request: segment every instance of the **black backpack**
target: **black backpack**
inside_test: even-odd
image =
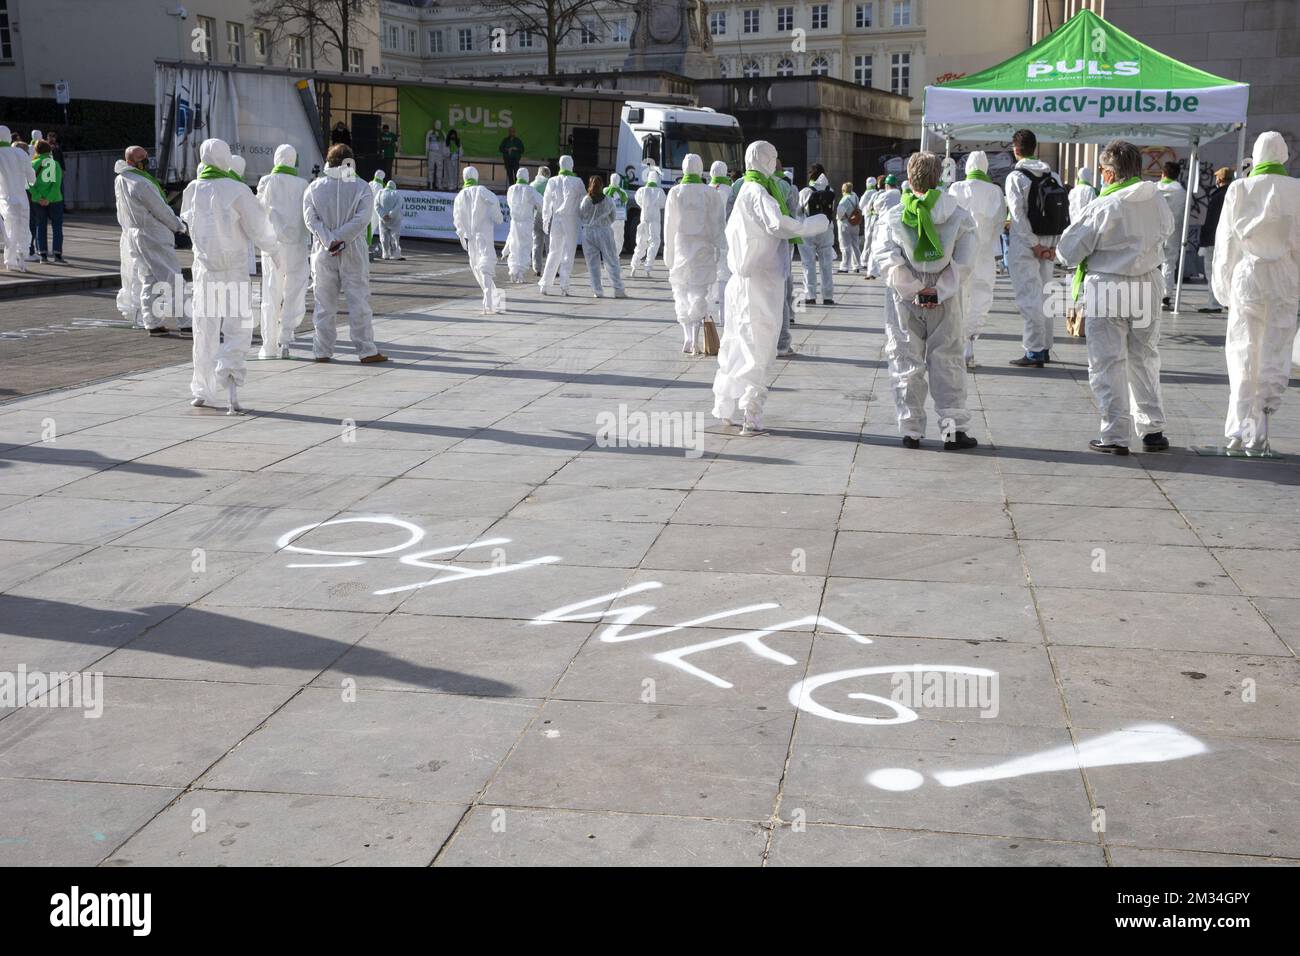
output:
[[[836,201],[835,193],[830,189],[820,190],[812,189],[806,204],[807,215],[822,214],[833,220]]]
[[[1067,190],[1048,172],[1036,175],[1025,170],[1018,170],[1030,179],[1030,188],[1027,200],[1027,215],[1033,234],[1040,236],[1058,236],[1065,232],[1070,223],[1069,212],[1069,198]]]

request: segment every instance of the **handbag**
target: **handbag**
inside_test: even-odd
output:
[[[701,335],[703,342],[702,353],[707,356],[717,356],[720,348],[720,340],[715,323],[710,318],[705,318],[702,323]]]
[[[854,208],[846,219],[851,226],[855,227],[859,226],[863,221],[863,216],[859,208]]]

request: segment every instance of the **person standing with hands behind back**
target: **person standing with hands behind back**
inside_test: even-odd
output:
[[[1045,288],[1052,278],[1056,241],[1068,225],[1068,193],[1047,164],[1036,158],[1037,140],[1033,131],[1022,129],[1013,134],[1012,146],[1017,163],[1006,179],[1005,192],[1010,217],[1008,263],[1017,305],[1023,317],[1023,355],[1008,364],[1024,368],[1041,368],[1050,361],[1050,349],[1053,343],[1052,319],[1045,309]]]

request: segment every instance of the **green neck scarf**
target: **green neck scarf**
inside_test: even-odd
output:
[[[559,171],[559,176],[574,176],[576,175],[573,171],[561,168]]]
[[[280,173],[293,176],[297,176],[298,174],[296,167],[285,165],[274,165],[271,173]]]
[[[703,182],[702,175],[691,173],[684,173],[679,180],[680,183],[694,183],[698,184]]]
[[[529,181],[526,176],[518,176],[516,180],[516,184],[528,185]]]
[[[943,258],[944,254],[939,234],[932,220],[931,211],[941,195],[938,189],[930,189],[923,198],[910,190],[902,199],[903,210],[902,221],[906,226],[917,231],[918,237],[914,252],[916,259],[920,261],[933,261]]]
[[[203,165],[198,174],[197,179],[202,180],[231,179],[237,182],[242,182],[242,178],[237,175],[232,171],[222,170],[214,166],[208,165]],[[137,172],[143,172],[138,170],[133,170]],[[153,179],[150,175],[148,178]]]
[[[0,148],[6,148],[11,147],[12,143],[8,141],[0,142]]]
[[[773,177],[768,176],[756,170],[746,170],[743,181],[758,183],[777,201],[781,214],[786,217],[790,217],[790,213],[783,194]],[[802,239],[798,236],[789,240],[793,244],[802,244]]]
[[[628,196],[625,190],[620,187],[611,185],[604,189],[604,195],[611,198],[618,197],[619,201],[625,204],[628,202]]]
[[[1175,184],[1176,180],[1171,179],[1163,176],[1159,181],[1159,185],[1166,185]]]
[[[1077,268],[1072,285],[1073,300],[1077,302],[1081,293],[1087,270],[1087,259],[1084,259]],[[1099,198],[1103,198],[1122,190],[1138,184],[1142,181],[1140,177],[1132,177],[1124,181],[1110,184],[1101,190]]]
[[[966,176],[966,180],[975,180],[987,183],[993,182],[986,172],[976,169],[967,171]]]
[[[732,180],[726,176],[713,176],[710,180],[710,185],[725,186],[732,186]]]
[[[1255,165],[1249,175],[1252,177],[1265,174],[1274,174],[1278,175],[1289,176],[1287,169],[1282,163],[1274,162],[1263,162]]]
[[[463,187],[466,188],[473,186],[477,186],[480,182],[476,179],[466,178],[463,182]]]
[[[151,174],[148,171],[137,168],[133,166],[129,166],[126,171],[140,176],[153,184],[158,189],[159,193],[165,197],[165,191],[159,181]]]

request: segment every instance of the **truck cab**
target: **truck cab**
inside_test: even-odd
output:
[[[713,161],[723,160],[731,171],[743,169],[744,142],[740,126],[735,117],[702,107],[671,106],[642,101],[627,101],[623,107],[618,154],[618,171],[626,174],[630,167],[635,173],[638,185],[643,182],[642,171],[651,160],[661,169],[661,185],[666,187],[680,179],[683,159],[689,153],[696,153],[702,158],[706,174]]]

